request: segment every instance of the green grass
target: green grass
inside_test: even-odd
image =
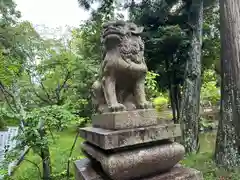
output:
[[[194,168],[202,172],[204,177],[204,180],[240,180],[240,170],[236,169],[232,171],[227,171],[226,169],[222,168],[218,168],[215,164],[213,160],[214,149],[215,147],[216,133],[210,133],[212,132],[208,133],[204,133],[200,135],[200,151],[198,154],[194,154],[186,156],[184,160],[180,162],[184,165],[184,166]]]
[[[55,141],[55,142],[50,148],[52,167],[53,174],[59,174],[66,170],[68,157],[76,135],[76,129],[72,128],[73,129],[66,130],[62,132],[57,133],[58,137]],[[13,177],[14,180],[36,180],[40,179],[39,176],[39,172],[35,166],[29,162],[27,161],[23,161],[19,167],[16,170]],[[79,159],[84,157],[80,150],[80,142],[82,141],[79,137],[78,140],[74,149],[72,156],[74,158],[79,158]],[[39,157],[35,155],[34,155],[32,151],[31,150],[25,158],[37,164],[41,169],[41,162]],[[73,176],[73,169],[71,166],[71,172]],[[59,180],[65,178],[55,178]]]
[[[236,169],[236,170],[231,171],[227,171],[227,170],[223,168],[219,168],[214,164],[213,157],[213,153],[211,152],[200,152],[200,153],[187,156],[182,162],[186,167],[189,167],[194,168],[202,172],[204,177],[204,180],[239,180],[240,178],[240,171]]]
[[[240,180],[240,174],[238,171],[228,172],[225,169],[217,168],[212,160],[213,153],[215,144],[215,133],[206,133],[200,135],[200,145],[201,143],[200,153],[192,155],[187,156],[181,163],[188,167],[191,167],[200,170],[204,175],[204,180]],[[51,146],[50,150],[51,150],[53,173],[58,174],[66,170],[66,165],[71,147],[73,143],[76,133],[76,129],[73,128],[56,134],[60,136],[56,141],[56,143]],[[23,162],[16,171],[13,177],[14,180],[39,180],[39,174],[36,168],[30,163],[24,160]],[[79,138],[74,150],[72,157],[79,159],[84,157],[80,150],[79,144],[83,140]],[[31,151],[25,158],[37,163],[41,167],[40,157],[35,156]],[[66,180],[66,178],[57,177],[56,180]],[[74,180],[73,173],[73,167],[72,170],[72,180]]]

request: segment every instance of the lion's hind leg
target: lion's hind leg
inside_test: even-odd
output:
[[[107,105],[105,100],[103,91],[102,86],[100,81],[95,81],[92,86],[92,103],[94,107],[95,110],[100,113],[107,112],[108,110]]]

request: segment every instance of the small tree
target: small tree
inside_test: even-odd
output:
[[[49,147],[55,141],[56,136],[52,133],[60,128],[65,128],[72,120],[76,118],[71,112],[67,111],[65,107],[61,106],[54,105],[52,106],[46,106],[42,108],[37,108],[28,113],[25,119],[25,128],[23,132],[16,138],[21,142],[17,148],[22,149],[27,146],[32,149],[35,154],[39,155],[42,161],[42,179],[47,180],[51,179],[52,175],[51,157]]]

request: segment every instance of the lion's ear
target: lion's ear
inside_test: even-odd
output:
[[[142,26],[138,27],[137,31],[140,33],[142,33],[144,29],[144,28],[145,27]]]
[[[139,35],[143,32],[144,28],[143,26],[139,26],[141,27],[137,27],[132,33],[136,35]]]

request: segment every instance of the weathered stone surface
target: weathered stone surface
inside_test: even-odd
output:
[[[135,23],[124,21],[118,20],[116,21],[108,22],[103,26],[102,39],[103,44],[104,48],[102,64],[101,64],[99,72],[101,72],[98,80],[93,83],[92,90],[92,101],[96,110],[100,113],[112,111],[111,112],[130,110],[135,109],[147,109],[152,108],[152,103],[147,101],[146,97],[145,88],[145,80],[147,68],[144,56],[144,43],[140,36],[143,31],[143,27],[138,27]]]
[[[86,140],[87,141],[101,148],[106,150],[108,149],[112,149],[129,146],[145,143],[153,142],[166,139],[170,139],[172,138],[181,136],[181,132],[180,125],[176,124],[169,124],[167,125],[161,125],[139,128],[134,129],[118,130],[116,131],[99,128],[90,127],[82,128],[80,130],[80,136]]]
[[[176,166],[177,167],[173,167],[170,171],[152,176],[144,178],[137,178],[137,180],[203,180],[203,178],[202,173],[194,169],[187,168]],[[88,159],[87,158],[85,159],[79,160],[74,163],[75,167],[75,179],[78,180],[110,180],[102,171],[99,167],[97,164],[97,166]]]
[[[145,147],[136,148],[131,150],[125,150],[121,152],[113,153],[107,153],[100,149],[95,146],[93,146],[88,143],[83,143],[82,146],[83,151],[93,158],[97,160],[101,165],[104,172],[111,178],[115,180],[129,180],[134,178],[138,178],[155,173],[159,173],[170,169],[174,166],[183,158],[185,151],[183,146],[177,143],[169,142],[165,144]]]
[[[158,124],[157,119],[157,113],[155,109],[146,109],[148,110],[142,109],[144,110],[127,111],[119,112],[113,112],[93,115],[92,119],[92,123],[93,127],[114,130],[126,129],[144,127],[148,126],[157,125]],[[170,123],[173,121],[160,121],[160,123]]]
[[[99,166],[94,166],[94,163],[93,163],[87,158],[79,160],[78,160],[74,162],[75,172],[75,180],[111,180],[105,176],[105,178],[103,173],[101,173],[101,168],[100,170]]]
[[[201,172],[194,169],[181,167],[173,167],[170,171],[160,174],[146,178],[140,179],[143,180],[204,180]]]

